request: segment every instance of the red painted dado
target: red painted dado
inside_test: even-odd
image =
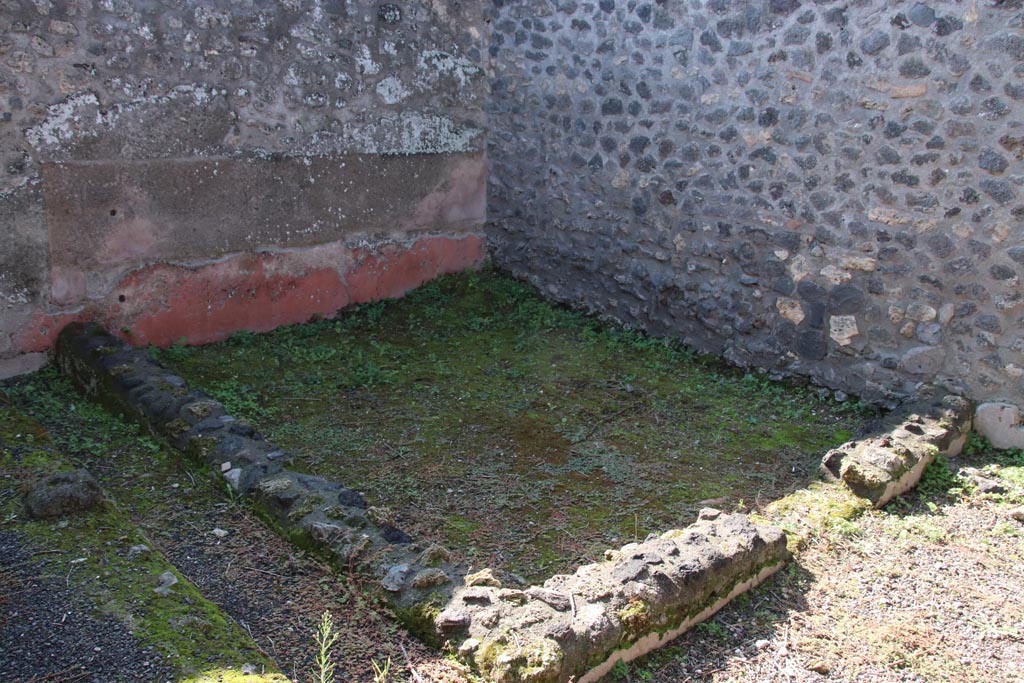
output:
[[[12,348],[17,353],[36,353],[46,351],[53,347],[57,336],[64,326],[73,322],[80,321],[86,319],[82,312],[70,313],[50,313],[38,310],[33,313],[28,321],[12,334]]]
[[[13,347],[23,354],[51,349],[60,330],[70,321],[97,320],[135,345],[168,346],[184,338],[190,345],[223,340],[236,331],[266,331],[282,325],[304,322],[315,315],[329,317],[348,305],[401,296],[434,277],[478,266],[485,256],[483,238],[477,234],[454,237],[424,236],[409,244],[385,244],[374,247],[319,246],[276,253],[265,252],[245,253],[204,265],[153,264],[132,271],[113,288],[105,300],[92,302],[77,313],[39,311],[13,335]]]

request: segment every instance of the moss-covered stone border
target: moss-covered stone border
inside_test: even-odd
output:
[[[325,554],[340,567],[350,567],[381,582],[386,602],[399,614],[415,612],[420,603],[436,603],[438,594],[449,596],[462,581],[462,572],[448,561],[448,553],[442,549],[422,547],[368,506],[360,493],[341,484],[291,469],[292,456],[265,440],[261,434],[245,422],[227,414],[222,404],[204,392],[190,389],[184,380],[153,360],[145,350],[132,348],[94,323],[73,323],[60,332],[55,350],[56,363],[86,395],[138,423],[193,460],[218,471],[233,495],[246,496],[258,513],[297,545]]]
[[[858,496],[869,500],[878,509],[915,486],[926,468],[940,454],[950,457],[958,455],[963,448],[972,426],[972,404],[964,398],[927,389],[914,401],[898,408],[884,419],[877,436],[851,441],[829,451],[822,460],[821,471],[824,478],[841,481]]]

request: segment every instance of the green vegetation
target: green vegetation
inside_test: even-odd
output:
[[[825,449],[849,438],[860,425],[864,411],[858,404],[823,401],[810,391],[771,382],[762,374],[733,371],[678,345],[614,327],[545,302],[527,285],[485,271],[441,278],[396,301],[379,302],[342,312],[338,318],[288,327],[263,335],[238,333],[224,343],[201,347],[177,347],[158,354],[193,386],[209,391],[240,417],[253,421],[269,439],[295,453],[300,468],[364,490],[371,504],[395,509],[399,525],[419,540],[452,545],[473,566],[496,566],[535,580],[601,556],[602,549],[645,537],[649,532],[687,524],[702,504],[730,508],[742,502],[755,508],[807,483]]]
[[[328,611],[324,611],[319,626],[315,635],[316,653],[315,657],[316,675],[315,683],[334,683],[336,666],[333,660],[332,651],[339,636],[335,630],[332,614]]]
[[[95,473],[109,468],[116,454],[150,466],[123,473],[128,481],[147,475],[164,454],[158,442],[140,435],[137,428],[84,401],[63,377],[48,369],[27,379],[8,384],[6,393],[17,408],[6,406],[0,393],[0,473],[6,484],[0,491],[0,518],[5,528],[16,530],[30,547],[42,549],[47,559],[45,573],[70,586],[78,585],[74,592],[101,618],[112,618],[127,625],[133,634],[172,664],[181,676],[197,681],[215,680],[209,672],[211,665],[217,666],[222,678],[245,663],[272,670],[273,666],[240,627],[229,620],[168,562],[151,539],[132,523],[130,513],[113,502],[94,510],[56,521],[36,521],[24,518],[20,494],[51,473],[85,466]],[[154,591],[168,571],[177,579],[172,588],[162,594]],[[45,420],[49,430],[23,413],[25,409]],[[250,677],[245,680],[284,680]]]

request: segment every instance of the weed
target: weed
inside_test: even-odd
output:
[[[228,345],[247,348],[255,346],[258,342],[260,336],[247,331],[238,331],[231,335],[226,342]]]
[[[694,630],[718,640],[724,640],[730,637],[729,630],[716,621],[706,621],[697,625]]]
[[[988,439],[977,432],[972,431],[968,435],[967,439],[962,451],[963,455],[968,457],[991,451],[992,447]]]
[[[857,522],[841,518],[837,518],[830,521],[830,530],[841,537],[847,538],[857,536],[861,533],[861,527]]]
[[[187,346],[187,339],[183,336],[178,342],[160,352],[158,357],[162,360],[165,359],[171,362],[180,362],[188,359],[194,353],[194,347]]]
[[[620,681],[627,681],[629,676],[629,667],[624,660],[618,660],[613,666],[610,673],[613,680]]]
[[[259,395],[252,386],[243,383],[238,379],[233,377],[226,379],[211,382],[208,386],[209,393],[224,405],[227,412],[231,415],[257,420],[272,417],[276,411],[259,399]]]
[[[917,486],[918,493],[923,497],[956,497],[962,493],[962,483],[956,475],[951,471],[948,460],[945,455],[940,454],[925,470]]]
[[[373,683],[388,683],[391,679],[392,675],[391,670],[392,662],[390,655],[383,665],[379,665],[376,660],[371,659],[371,663],[374,674]]]
[[[321,621],[315,634],[314,639],[317,649],[315,660],[314,683],[334,683],[336,665],[333,661],[333,648],[339,637],[335,629],[332,615],[329,610],[325,610],[322,615]]]

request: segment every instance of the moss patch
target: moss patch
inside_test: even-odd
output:
[[[240,334],[221,344],[163,352],[162,358],[195,387],[207,390],[240,416],[253,419],[269,439],[297,455],[297,467],[363,490],[370,504],[393,509],[398,525],[419,541],[457,545],[467,565],[500,567],[533,581],[599,558],[603,549],[646,537],[649,532],[687,524],[702,505],[756,508],[807,483],[824,451],[856,433],[865,418],[857,404],[825,402],[809,391],[770,382],[762,375],[739,372],[700,358],[683,347],[642,336],[548,304],[522,283],[485,271],[440,278],[399,301],[381,302],[344,312],[338,318],[284,328],[265,335]]]
[[[56,439],[35,420],[0,402],[0,476],[5,481],[0,491],[0,519],[33,546],[46,549],[46,574],[77,587],[76,592],[99,614],[110,616],[125,624],[138,639],[157,650],[183,677],[196,676],[216,665],[234,670],[248,663],[260,670],[274,671],[273,664],[263,655],[244,631],[227,617],[168,562],[150,539],[131,523],[129,514],[117,504],[52,522],[26,520],[21,501],[26,488],[52,472],[84,465],[98,471],[110,464],[109,452],[118,449],[132,450],[137,461],[149,464],[127,473],[133,480],[151,474],[162,453],[157,443],[139,435],[137,429],[84,402],[61,377],[49,370],[8,385],[10,400],[48,419],[55,426]],[[178,579],[164,596],[154,591],[167,571]],[[108,490],[108,496],[124,493],[126,489]],[[223,680],[260,680],[252,677]]]

